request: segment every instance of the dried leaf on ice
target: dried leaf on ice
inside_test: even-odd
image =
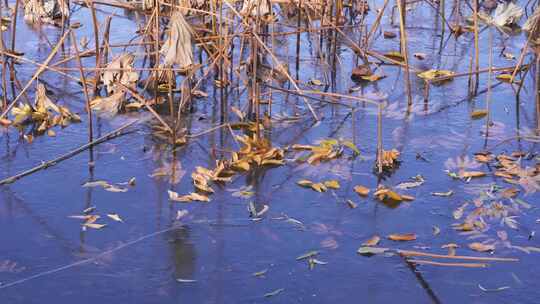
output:
[[[462,204],[460,207],[453,211],[453,215],[454,219],[458,220],[459,219],[462,217],[465,209],[468,205],[469,203],[465,202],[467,203]]]
[[[87,182],[82,185],[82,187],[87,188],[98,187],[102,187],[104,188],[109,186],[109,183],[105,181],[101,180],[96,181],[88,182]]]
[[[379,242],[380,241],[380,237],[377,235],[375,235],[363,243],[361,244],[364,246],[376,246]]]
[[[387,251],[391,249],[387,248],[379,247],[375,247],[363,246],[365,247],[360,247],[357,251],[358,254],[365,255],[372,255],[385,253]]]
[[[169,198],[170,200],[180,202],[189,202],[194,201],[209,202],[210,200],[208,197],[197,193],[191,193],[187,195],[179,196],[178,193],[174,192],[175,191],[168,190]]]
[[[269,292],[265,294],[264,293],[264,297],[271,297],[275,296],[279,294],[285,290],[284,288],[281,288],[277,289],[271,292]]]
[[[491,244],[485,244],[477,242],[474,242],[469,244],[469,248],[475,251],[481,252],[494,251],[495,249],[495,245]]]
[[[271,5],[269,1],[270,0],[244,0],[243,3],[240,13],[245,16],[249,16],[253,17],[260,16],[265,16],[269,14]]]
[[[486,173],[485,172],[477,171],[463,171],[465,172],[461,172],[460,175],[461,178],[469,178],[482,177],[486,175]]]
[[[474,119],[479,119],[484,117],[487,116],[488,112],[487,110],[483,109],[478,109],[480,110],[476,110],[471,113],[471,118]]]
[[[327,188],[332,189],[339,189],[340,187],[339,181],[335,180],[327,180],[329,181],[325,181],[324,184]]]
[[[110,185],[106,187],[104,187],[104,189],[105,191],[119,193],[123,193],[128,191],[128,189],[126,188],[119,187],[115,185]]]
[[[424,178],[420,175],[413,177],[413,180],[415,181],[409,182],[403,182],[395,186],[396,189],[399,189],[404,190],[414,188],[420,186],[425,183],[425,182]]]
[[[313,257],[319,254],[319,252],[317,251],[310,251],[297,257],[296,260],[300,260],[308,258]]]
[[[428,81],[437,81],[437,78],[442,78],[442,77],[446,78],[443,80],[439,80],[441,81],[439,82],[452,80],[455,74],[454,72],[446,70],[438,70],[432,69],[420,73],[419,72],[418,77],[422,78]]]
[[[119,91],[107,97],[99,97],[95,99],[90,102],[91,109],[95,111],[100,115],[106,117],[111,117],[117,114],[122,105],[125,98],[125,95],[123,91]]]
[[[508,26],[515,24],[520,20],[523,14],[523,9],[514,3],[512,2],[506,2],[504,3],[499,3],[494,13],[492,21],[494,25],[501,27]]]
[[[268,268],[264,269],[260,271],[253,273],[252,275],[256,277],[260,277],[265,275],[268,271]]]
[[[448,255],[451,256],[455,256],[456,254],[456,248],[460,247],[456,244],[454,243],[450,243],[448,244],[442,245],[441,248],[446,249],[444,248],[448,249]]]
[[[364,197],[368,195],[370,191],[370,189],[366,187],[359,185],[358,185],[354,187],[354,191],[361,196],[365,196]]]
[[[108,217],[115,221],[119,222],[123,222],[123,221],[119,215],[117,214],[107,214]]]
[[[382,159],[381,161],[383,169],[388,170],[394,169],[393,168],[400,163],[398,159],[400,155],[399,151],[395,149],[393,149],[388,151],[383,149],[382,154]]]
[[[101,229],[107,226],[106,224],[89,223],[85,223],[84,225],[83,223],[83,227],[86,227],[94,229]]]
[[[403,234],[394,234],[388,235],[388,239],[395,241],[409,241],[416,240],[417,238],[416,234],[412,233],[407,233]]]
[[[349,199],[346,201],[349,207],[349,208],[353,209],[357,208],[358,205],[354,202],[351,200]]]
[[[432,192],[431,195],[441,197],[448,197],[452,195],[453,195],[453,191],[451,190],[450,190],[446,192]]]
[[[439,227],[437,226],[432,226],[433,231],[433,235],[435,236],[439,235],[441,231]]]

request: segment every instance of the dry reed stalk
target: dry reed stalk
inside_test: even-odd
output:
[[[478,73],[479,69],[479,36],[478,7],[479,5],[478,0],[474,0],[473,5],[473,16],[474,38],[474,73],[475,79],[473,83],[471,83],[471,88],[470,94],[471,96],[475,95],[478,89],[479,81],[479,77]]]
[[[383,105],[380,101],[378,105],[377,122],[377,161],[378,173],[382,175],[383,169],[383,157],[382,128],[382,115]]]
[[[440,262],[424,260],[408,259],[407,262],[412,263],[418,265],[428,265],[437,266],[454,267],[475,268],[484,268],[488,267],[488,264],[484,263],[452,263]]]
[[[55,68],[51,65],[48,66],[32,60],[22,56],[15,55],[9,52],[2,52],[2,56],[10,57],[18,60],[33,64],[39,67],[42,67],[50,71],[53,71],[65,77],[73,80],[77,82],[81,81],[80,80],[80,79],[72,75],[63,72],[63,70],[78,70],[78,68]]]
[[[407,95],[408,106],[412,106],[412,97],[410,77],[410,73],[408,56],[408,52],[407,39],[405,25],[405,15],[406,13],[404,5],[405,0],[396,0],[398,6],[398,10],[400,18],[399,23],[400,21],[400,35],[402,54],[404,59],[405,65],[405,80]]]
[[[282,65],[280,60],[276,58],[276,57],[257,34],[254,33],[253,36],[264,50],[270,55],[275,64],[283,73],[288,79],[298,92],[302,91],[298,86],[294,79],[290,75],[287,71],[283,70],[284,65]],[[319,120],[318,116],[309,102],[306,98],[302,98],[310,111],[315,120]],[[242,18],[242,17],[234,7],[234,6],[229,3],[229,0],[222,0],[237,17]],[[249,27],[249,25],[244,19],[243,22],[244,26]]]
[[[20,0],[16,0],[15,5],[15,7],[13,13],[13,18],[11,30],[11,50],[14,54],[15,53],[16,35],[16,27],[17,23],[18,9],[20,4]]]
[[[88,117],[88,130],[89,142],[93,142],[93,122],[92,111],[90,105],[90,99],[86,82],[86,78],[82,69],[82,63],[80,58],[79,51],[77,44],[77,40],[74,31],[71,31],[71,35],[72,45],[75,51],[78,66],[79,70],[85,98],[85,105]],[[91,154],[91,158],[94,156]]]
[[[540,131],[540,55],[536,55],[536,82],[535,80],[536,86],[536,129]]]
[[[485,137],[486,139],[485,144],[487,147],[487,140],[489,136],[489,128],[491,120],[491,93],[492,77],[493,55],[493,32],[491,27],[489,28],[488,45],[489,49],[488,60],[488,86],[486,96],[486,109],[487,113],[486,120],[486,133]]]
[[[99,33],[98,24],[95,7],[94,6],[94,2],[89,0],[85,0],[86,2],[87,7],[90,9],[92,18],[94,35],[95,51],[96,64],[95,62],[96,69],[100,67],[100,63],[99,40]],[[94,92],[98,92],[99,88],[100,78],[100,74],[96,72],[95,77],[95,83]]]
[[[2,71],[1,69],[2,77],[1,87],[2,89],[2,105],[1,110],[6,109],[8,105],[7,96],[7,80],[6,75],[7,65],[5,53],[6,48],[5,46],[3,33],[0,33],[0,48],[2,64]],[[0,16],[3,16],[3,5],[1,0],[0,3]]]
[[[378,28],[383,15],[389,2],[389,0],[385,0],[383,4],[383,6],[378,13],[376,18],[369,32],[366,37],[366,49],[370,49],[370,45],[369,41],[370,39]]]
[[[540,20],[540,9],[537,9],[537,12],[534,13],[539,15],[535,18],[529,18],[534,20],[530,22],[533,22],[535,26],[531,25],[532,29],[529,35],[526,43],[521,51],[519,58],[514,70],[513,71],[510,79],[510,83],[513,84],[515,77],[520,69],[519,67],[522,65],[529,46],[534,37],[537,36],[540,31],[538,28]]]

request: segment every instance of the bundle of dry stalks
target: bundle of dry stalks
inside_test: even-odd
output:
[[[70,17],[70,12],[68,4],[66,0],[51,0],[43,2],[40,0],[29,0],[24,3],[25,14],[24,17],[25,21],[29,23],[37,23],[41,22],[48,23],[54,23],[54,19],[60,19],[64,18],[66,20]]]
[[[538,6],[537,6],[533,14],[529,17],[525,23],[522,28],[525,31],[538,35],[540,31],[538,28],[540,27],[540,5]],[[536,33],[533,32],[537,31],[536,32]]]
[[[240,12],[242,15],[247,16],[257,17],[258,16],[264,16],[270,14],[271,3],[267,0],[244,0],[242,8]]]

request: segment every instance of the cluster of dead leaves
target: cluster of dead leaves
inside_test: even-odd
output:
[[[218,160],[214,169],[211,170],[203,167],[197,166],[195,171],[191,175],[196,192],[181,196],[177,193],[173,191],[169,191],[169,198],[173,201],[186,202],[195,201],[210,202],[209,195],[215,192],[211,185],[213,183],[223,183],[230,182],[235,173],[249,171],[256,167],[265,166],[279,166],[285,164],[283,149],[272,146],[270,141],[264,138],[260,138],[253,134],[252,136],[244,135],[234,137],[242,146],[240,150],[232,153],[231,158],[227,160]]]
[[[94,214],[96,207],[90,207],[82,211],[83,215],[73,215],[68,217],[71,218],[83,220],[82,225],[82,229],[84,232],[87,228],[96,229],[101,229],[107,226],[107,224],[97,222],[102,218],[100,214]],[[119,215],[115,213],[106,214],[107,218],[117,222],[123,223],[123,219]]]
[[[81,120],[77,114],[73,113],[66,107],[55,104],[46,94],[46,90],[44,85],[38,82],[34,105],[26,104],[22,104],[14,107],[10,113],[14,116],[13,121],[4,121],[3,124],[11,124],[15,126],[21,126],[32,123],[37,127],[33,130],[37,134],[42,134],[47,132],[49,136],[55,136],[55,132],[51,128],[58,126],[65,127],[74,122],[80,122]]]
[[[89,188],[100,187],[109,192],[120,193],[127,192],[129,188],[125,186],[131,186],[131,187],[135,186],[136,180],[133,176],[129,181],[122,183],[118,183],[114,184],[103,180],[92,181],[84,183],[82,186],[84,188]]]
[[[300,186],[313,189],[315,191],[321,193],[321,192],[325,192],[329,189],[334,189],[336,190],[340,188],[340,186],[339,181],[335,180],[329,180],[322,182],[313,182],[309,180],[301,180],[296,183]]]
[[[414,197],[409,195],[404,194],[400,194],[393,190],[383,185],[379,185],[379,186],[373,195],[380,201],[383,202],[395,202],[410,201],[414,200]]]
[[[496,169],[494,176],[502,179],[506,183],[514,185],[520,185],[525,191],[528,194],[536,192],[540,190],[540,163],[536,162],[533,166],[522,166],[523,159],[526,155],[525,153],[517,151],[519,152],[514,152],[509,155],[505,154],[500,154],[496,156],[490,153],[484,152],[475,154],[475,158],[478,162],[493,165]]]
[[[492,252],[500,242],[488,237],[487,233],[491,228],[491,223],[495,223],[515,230],[519,229],[518,216],[524,210],[533,207],[518,197],[520,190],[512,185],[522,185],[527,193],[537,191],[540,187],[540,179],[536,176],[540,175],[540,167],[538,163],[531,167],[523,167],[527,154],[519,152],[495,155],[488,152],[475,153],[475,161],[482,164],[488,164],[496,170],[493,176],[512,186],[504,187],[493,183],[481,189],[479,195],[470,202],[463,202],[452,214],[454,219],[461,221],[453,224],[453,228],[472,239],[484,238],[485,240],[481,242],[476,241],[468,245],[469,249],[480,252]],[[509,245],[508,237],[501,238],[501,235],[507,235],[505,231],[498,231],[497,234],[508,247],[521,249],[525,252],[533,250],[528,247]]]
[[[293,144],[291,148],[295,150],[300,150],[311,151],[307,156],[297,158],[300,161],[306,161],[310,164],[317,164],[324,161],[328,161],[340,157],[343,153],[344,147],[346,147],[353,151],[354,155],[359,155],[360,153],[359,149],[351,141],[343,140],[329,139],[325,139],[320,141],[318,146],[310,145]]]
[[[381,157],[381,161],[380,161],[383,170],[390,171],[396,168],[399,164],[399,160],[400,152],[395,149],[393,149],[388,151],[386,150],[382,150]]]

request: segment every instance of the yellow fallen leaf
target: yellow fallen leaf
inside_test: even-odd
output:
[[[482,177],[486,175],[486,173],[485,172],[477,171],[466,171],[464,172],[463,172],[459,175],[463,178],[467,178],[472,177],[470,178],[478,177]]]
[[[281,159],[264,159],[261,163],[261,165],[272,165],[277,166],[284,165],[285,163],[285,161]]]
[[[510,83],[512,79],[512,75],[507,73],[503,73],[498,75],[497,74],[496,79],[497,79],[503,82]],[[514,82],[516,82],[515,79],[514,77]]]
[[[311,185],[311,188],[316,191],[322,193],[320,192],[324,192],[327,191],[327,187],[322,183],[315,183]]]
[[[401,197],[403,201],[412,201],[416,198],[415,197],[408,195],[402,194]]]
[[[402,201],[404,199],[403,196],[402,196],[394,191],[390,190],[385,193],[385,195],[390,199],[396,201]]]
[[[292,149],[299,150],[312,150],[314,147],[310,145],[304,145],[298,144],[294,144],[293,146],[292,144]]]
[[[392,234],[388,236],[388,239],[395,241],[409,241],[416,240],[417,238],[416,234],[412,233],[407,233],[403,234]]]
[[[475,251],[481,252],[494,251],[495,249],[495,245],[491,244],[485,244],[477,242],[472,242],[474,243],[469,244],[469,248]]]
[[[195,201],[208,202],[210,201],[209,197],[204,195],[193,192],[188,195],[188,198],[189,196],[190,200]]]
[[[340,187],[339,181],[335,180],[327,180],[329,181],[325,181],[324,184],[327,188],[334,189],[339,189]]]
[[[400,52],[394,51],[386,53],[385,52],[384,56],[396,61],[404,61],[404,57],[403,56]]]
[[[371,190],[366,187],[359,185],[358,185],[354,187],[354,191],[361,196],[367,196]]]
[[[485,117],[488,113],[488,111],[484,109],[478,109],[480,110],[476,110],[471,113],[471,118],[474,119],[479,119]]]
[[[380,237],[377,235],[375,235],[363,243],[361,244],[364,246],[376,246],[379,242],[380,241]]]
[[[245,171],[249,171],[250,169],[250,165],[248,161],[244,160],[240,160],[232,164],[232,168],[236,170]]]
[[[439,80],[441,81],[439,82],[452,80],[455,74],[454,72],[446,70],[440,70],[432,69],[419,73],[418,76],[419,77],[429,81],[434,81],[434,79],[437,83],[437,78],[446,77],[450,77],[443,80]]]
[[[493,158],[491,155],[487,154],[488,155],[482,154],[476,154],[475,157],[475,159],[477,162],[486,163],[490,162]]]
[[[366,76],[361,76],[361,79],[366,81],[373,82],[377,81],[386,77],[385,75],[373,74],[372,75]]]

